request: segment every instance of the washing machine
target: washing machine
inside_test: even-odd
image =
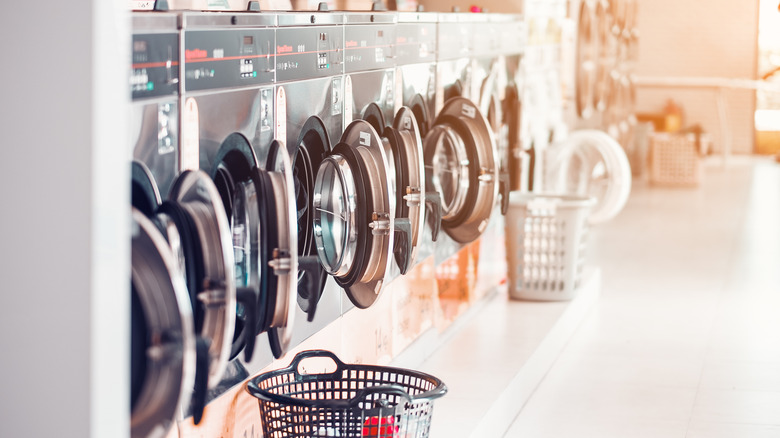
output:
[[[502,83],[504,78],[502,99],[500,103],[502,117],[500,132],[508,155],[507,164],[509,176],[509,191],[528,191],[526,177],[529,173],[529,156],[525,149],[525,141],[527,137],[528,127],[525,121],[522,98],[525,80],[522,64],[527,42],[527,34],[524,16],[517,14],[490,14],[490,20],[499,31],[498,46],[498,64],[504,68]]]
[[[391,193],[395,232],[393,258],[389,280],[408,272],[415,261],[418,249],[422,241],[425,216],[425,173],[422,154],[422,141],[417,121],[411,109],[396,105],[397,13],[384,11],[380,3],[374,3],[374,10],[370,12],[346,12],[345,31],[345,97],[348,109],[346,118],[367,120],[379,135],[390,166],[388,170],[391,180]]]
[[[400,146],[396,135],[390,131],[395,112],[394,91],[395,79],[396,49],[395,44],[397,16],[394,12],[388,12],[381,2],[374,2],[371,11],[345,12],[345,50],[345,127],[353,121],[361,119],[370,123],[380,138],[380,144],[386,145],[385,150],[389,163],[392,167],[387,170],[393,184],[402,182],[402,178],[407,178],[408,171],[403,168],[405,163],[395,162],[392,148],[396,151],[395,157],[399,159],[404,158],[398,150]],[[401,217],[402,212],[398,210],[407,203],[402,197],[399,201],[392,195],[394,222],[394,252],[395,266],[390,266],[391,271],[388,281],[400,274],[406,273],[411,266],[411,244],[412,230],[407,207],[406,216]],[[403,189],[392,187],[392,193],[402,194]],[[350,306],[352,299],[345,301],[345,306]]]
[[[564,79],[566,92],[564,98],[566,108],[565,119],[570,130],[585,129],[607,129],[609,112],[614,109],[615,80],[619,69],[618,43],[620,32],[614,14],[615,1],[599,0],[584,0],[570,2],[569,13],[563,50],[565,59]]]
[[[438,13],[420,11],[414,12],[399,12],[396,34],[396,70],[395,97],[396,113],[404,107],[412,111],[421,138],[425,138],[432,125],[435,114],[437,31]],[[431,190],[431,183],[427,181],[425,195],[425,213],[427,226],[423,228],[422,233],[414,260],[422,260],[433,255],[433,243],[437,240],[441,225],[441,198],[436,190]],[[430,173],[426,172],[426,178]]]
[[[214,182],[224,207],[223,216],[229,225],[235,266],[233,273],[238,304],[234,310],[236,323],[231,339],[229,367],[221,382],[208,396],[214,398],[266,366],[275,358],[282,357],[291,346],[295,323],[305,321],[297,313],[299,288],[316,287],[319,270],[315,259],[298,258],[298,219],[295,204],[292,162],[284,142],[278,137],[285,131],[277,125],[275,88],[276,14],[255,12],[186,12],[182,14],[182,35],[185,57],[183,72],[183,108],[182,127],[186,140],[198,150],[198,165]]]
[[[568,89],[565,78],[564,51],[563,39],[567,25],[567,1],[549,1],[527,0],[524,12],[527,21],[528,37],[528,45],[524,64],[526,80],[524,101],[526,113],[529,117],[529,153],[530,157],[529,188],[534,191],[543,190],[545,165],[544,160],[546,147],[558,138],[565,137],[568,128],[564,115],[564,97]]]
[[[298,259],[314,257],[319,262],[319,250],[316,237],[315,220],[320,211],[315,202],[317,195],[315,188],[317,173],[322,163],[340,141],[344,128],[345,115],[344,82],[344,13],[329,10],[322,4],[318,11],[282,12],[278,14],[278,25],[276,33],[276,75],[275,102],[279,140],[283,139],[292,161],[296,208],[298,221]],[[322,268],[316,278],[302,279],[298,292],[297,307],[302,319],[307,319],[309,323],[299,325],[293,332],[293,345],[298,344],[340,317],[342,313],[342,287]]]
[[[514,177],[515,191],[524,187],[522,180],[527,178],[529,167],[528,153],[522,149],[521,133],[522,121],[521,101],[522,73],[521,64],[526,38],[523,17],[519,15],[480,13],[473,14],[475,47],[479,47],[472,59],[472,94],[486,118],[496,140],[497,160],[499,168],[499,193],[500,201],[493,211],[491,221],[480,237],[478,258],[476,257],[476,276],[475,291],[478,295],[501,283],[506,277],[505,237],[503,216],[508,208],[509,195]]]
[[[499,194],[499,164],[493,132],[477,103],[470,100],[472,71],[473,23],[469,14],[457,13],[441,13],[437,33],[437,76],[435,100],[436,115],[424,139],[425,164],[432,190],[436,191],[441,198],[442,210],[442,228],[448,236],[444,238],[440,237],[435,250],[436,263],[446,260],[464,245],[477,239],[486,228]]]
[[[161,432],[166,432],[180,415],[181,408],[188,405],[195,384],[196,360],[196,342],[191,305],[183,273],[169,244],[154,222],[143,213],[133,207],[131,257],[132,264],[131,289],[131,316],[132,320],[131,345],[131,437],[151,437]],[[164,354],[152,354],[156,351]],[[166,337],[159,337],[164,332]]]
[[[584,0],[570,2],[568,26],[565,30],[563,53],[568,66],[565,70],[566,108],[565,119],[570,132],[560,138],[546,150],[545,184],[547,191],[593,196],[597,201],[590,214],[591,223],[601,223],[609,220],[621,211],[629,195],[631,186],[631,172],[621,143],[629,129],[625,110],[628,98],[628,82],[621,59],[621,42],[624,29],[626,1]]]
[[[191,152],[181,143],[180,116],[180,36],[178,28],[179,15],[157,11],[132,14],[132,100],[131,124],[134,140],[132,172],[132,202],[134,207],[133,262],[133,288],[135,304],[133,314],[132,391],[136,398],[131,420],[133,436],[150,436],[168,428],[175,418],[192,415],[195,423],[199,422],[206,402],[207,388],[216,386],[225,371],[234,324],[235,288],[232,280],[233,260],[229,233],[216,188],[205,173],[191,169]]]
[[[510,171],[510,156],[515,155],[520,156],[519,143],[520,115],[520,94],[516,82],[521,54],[525,44],[525,33],[520,15],[480,13],[472,15],[474,29],[475,51],[472,61],[472,94],[489,123],[496,141],[497,155],[499,166],[499,192],[501,199],[501,211],[504,215],[507,208],[511,184]],[[510,141],[510,129],[513,135]],[[518,168],[515,173],[519,174]]]

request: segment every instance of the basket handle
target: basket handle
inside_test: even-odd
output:
[[[346,365],[332,352],[325,350],[307,350],[299,353],[293,358],[288,368],[288,369],[294,373],[296,380],[307,375],[299,374],[298,369],[301,362],[306,359],[313,358],[329,358],[336,364],[336,370],[332,373],[325,373],[313,374],[311,375],[334,374],[339,373]]]
[[[378,385],[365,388],[356,391],[356,395],[348,401],[352,407],[356,407],[368,397],[375,394],[388,395],[395,395],[405,399],[407,402],[412,403],[412,398],[401,386],[394,384],[390,384],[386,385]],[[376,404],[381,404],[385,400],[381,399],[374,402]]]

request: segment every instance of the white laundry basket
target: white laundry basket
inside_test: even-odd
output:
[[[509,294],[511,298],[544,301],[568,300],[573,298],[580,284],[588,231],[588,218],[591,208],[595,203],[595,199],[581,196],[522,193],[512,193],[505,221],[509,286]]]

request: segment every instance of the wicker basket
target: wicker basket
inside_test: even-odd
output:
[[[594,198],[570,195],[556,195],[512,193],[505,223],[509,288],[509,296],[516,299],[543,301],[557,301],[573,299],[580,285],[588,234],[588,216],[595,202]]]
[[[447,388],[441,380],[428,374],[408,369],[343,363],[331,352],[319,350],[303,351],[294,357],[289,367],[259,375],[247,383],[246,390],[258,399],[260,410],[264,437],[269,438],[428,438],[429,434],[434,401],[446,394]],[[299,368],[303,361],[312,358],[329,358],[336,366],[336,370],[330,373],[318,374],[302,374]]]
[[[650,172],[650,180],[652,184],[672,186],[696,186],[701,183],[702,175],[702,161],[695,134],[685,134],[653,133],[650,140],[650,156],[649,160]]]

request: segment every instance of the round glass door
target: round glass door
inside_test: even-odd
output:
[[[442,219],[446,221],[455,217],[462,209],[466,202],[469,186],[469,160],[464,141],[450,126],[436,126],[432,129],[431,136],[436,139],[435,144],[427,146],[433,148],[431,165],[429,166],[434,189],[440,194],[442,204]]]
[[[499,182],[499,166],[494,138],[486,119],[472,102],[464,98],[454,98],[446,102],[433,127],[424,140],[424,152],[426,168],[431,174],[432,185],[441,197],[442,211],[442,226],[453,239],[461,243],[468,243],[479,237],[486,227],[498,196]]]
[[[356,241],[355,228],[355,216],[357,199],[355,185],[351,170],[345,159],[341,156],[327,157],[321,165],[316,178],[314,206],[315,210],[314,221],[314,232],[317,250],[324,268],[330,275],[344,275],[352,269],[354,258]]]
[[[320,261],[326,270],[345,291],[352,302],[359,308],[367,308],[376,300],[390,274],[390,261],[392,257],[394,233],[394,204],[391,199],[392,185],[389,170],[390,166],[380,136],[366,120],[356,120],[349,125],[342,136],[340,143],[333,148],[332,154],[323,160],[316,177],[314,199],[314,234]]]

